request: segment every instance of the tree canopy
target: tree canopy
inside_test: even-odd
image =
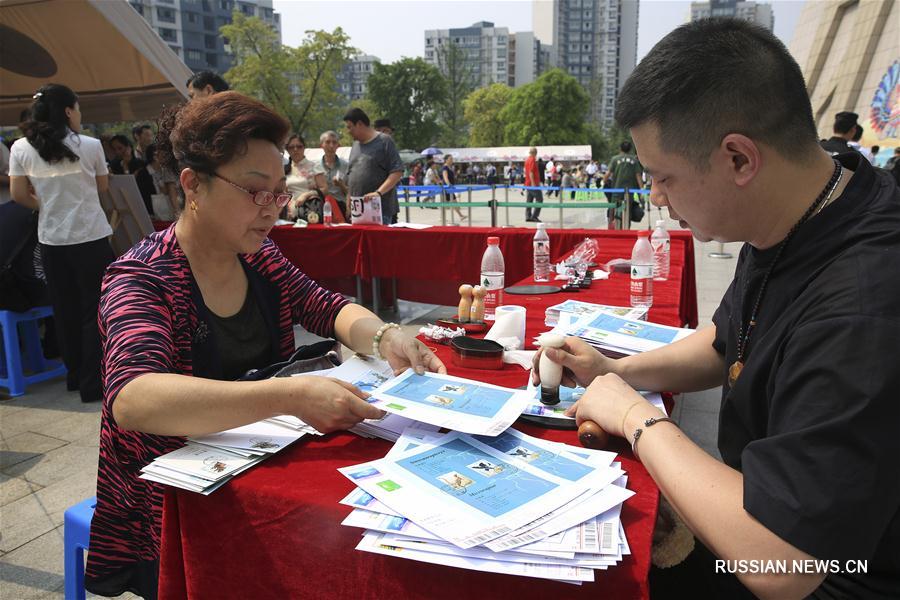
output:
[[[349,43],[349,38],[339,27],[330,33],[322,31],[308,31],[300,47],[293,48],[280,44],[278,34],[259,18],[246,16],[236,10],[232,16],[232,23],[221,27],[220,32],[227,40],[234,58],[233,67],[224,75],[232,88],[255,97],[273,108],[289,120],[294,130],[307,135],[319,135],[322,131],[336,127],[342,114],[343,100],[337,89],[337,73],[356,51]]]
[[[422,58],[403,58],[398,61],[388,65],[376,63],[373,71],[368,80],[368,96],[378,108],[382,116],[390,119],[395,131],[394,138],[399,148],[422,149],[436,142],[440,129],[438,122],[439,112],[446,93],[446,81],[437,68],[427,63]]]
[[[436,51],[436,56],[439,70],[446,81],[446,94],[439,110],[441,129],[439,143],[444,146],[451,147],[459,147],[464,146],[467,140],[467,126],[464,110],[464,102],[466,98],[475,87],[476,82],[473,74],[471,65],[467,62],[464,52],[456,43],[450,42],[439,45]]]
[[[586,119],[589,108],[589,96],[575,78],[560,69],[553,69],[544,73],[533,82],[513,90],[509,103],[499,114],[504,124],[504,144],[518,146],[537,145],[573,144],[586,142]]]
[[[476,147],[489,147],[502,146],[504,142],[505,123],[500,119],[500,113],[509,102],[513,94],[513,89],[506,85],[499,83],[495,83],[487,87],[480,88],[472,92],[466,99],[464,103],[464,110],[465,120],[470,124],[469,145]]]

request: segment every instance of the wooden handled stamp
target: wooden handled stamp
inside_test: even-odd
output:
[[[473,290],[474,299],[472,304],[471,313],[472,321],[479,322],[484,322],[485,303],[484,299],[487,293],[487,288],[480,285],[476,285]]]
[[[597,449],[605,449],[609,441],[609,435],[596,423],[590,420],[582,422],[578,429],[578,435],[580,443],[586,448]]]
[[[473,287],[468,284],[464,284],[459,287],[460,298],[457,317],[460,323],[465,323],[469,322],[473,301]]]

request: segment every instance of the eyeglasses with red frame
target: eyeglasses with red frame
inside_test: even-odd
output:
[[[278,208],[282,208],[288,204],[292,197],[292,195],[288,193],[275,194],[265,190],[256,191],[245,188],[235,183],[213,171],[213,176],[250,195],[253,203],[258,206],[264,207],[270,205],[274,201]]]

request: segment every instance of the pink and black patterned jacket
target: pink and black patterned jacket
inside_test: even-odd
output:
[[[98,323],[104,352],[102,368],[104,399],[101,428],[96,510],[92,521],[86,585],[91,592],[112,596],[126,590],[155,590],[158,563],[163,495],[162,486],[139,478],[140,469],[155,458],[184,444],[184,438],[147,434],[118,428],[111,409],[120,390],[134,378],[147,373],[174,373],[220,380],[221,369],[205,306],[186,257],[177,242],[174,225],[141,241],[109,267],[103,280]],[[285,258],[271,240],[266,240],[258,253],[239,256],[273,340],[271,363],[287,359],[294,349],[293,324],[297,324],[322,337],[333,337],[335,318],[348,301],[341,295],[321,288]]]

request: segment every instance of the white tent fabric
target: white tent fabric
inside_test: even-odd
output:
[[[452,155],[455,162],[459,163],[482,162],[524,162],[528,155],[530,147],[526,146],[516,147],[466,148],[442,148],[443,156]],[[585,161],[591,160],[591,147],[587,145],[574,145],[570,146],[537,146],[538,157],[548,160],[554,157],[564,162]]]
[[[126,0],[0,0],[0,125],[18,124],[20,112],[31,104],[34,92],[45,83],[60,83],[72,88],[78,95],[84,123],[131,121],[156,117],[164,105],[180,102],[186,98],[186,81],[192,72]]]
[[[524,162],[531,147],[523,146],[521,147],[465,148],[452,148],[442,149],[444,154],[433,156],[436,161],[441,162],[443,156],[452,155],[456,163],[485,162],[503,163],[508,162]],[[537,146],[538,156],[546,161],[553,157],[564,162],[591,161],[591,147],[587,145],[576,145],[574,146]],[[321,159],[323,152],[320,148],[306,148],[305,156],[314,162]],[[337,155],[344,159],[349,159],[350,147],[342,147],[337,150]]]

